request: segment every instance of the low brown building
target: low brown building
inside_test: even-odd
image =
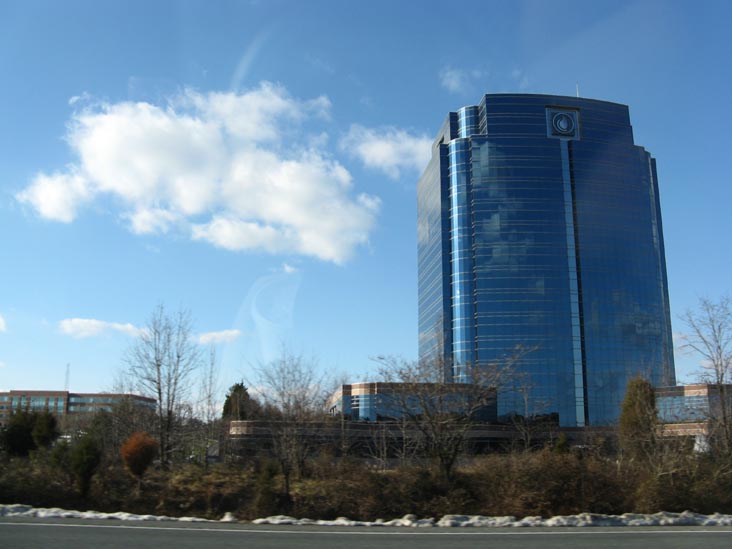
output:
[[[123,401],[128,400],[137,405],[154,409],[156,405],[156,400],[151,398],[133,394],[115,393],[71,393],[67,391],[27,390],[13,390],[6,392],[0,392],[0,425],[4,425],[8,420],[11,414],[18,411],[48,411],[60,419],[67,416],[89,414],[99,411],[111,411],[114,405]]]

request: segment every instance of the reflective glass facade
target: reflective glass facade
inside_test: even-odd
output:
[[[449,385],[449,392],[429,389],[432,384],[420,384],[426,391],[418,395],[414,393],[414,385],[384,382],[360,383],[343,385],[331,396],[326,406],[330,415],[339,416],[356,421],[393,421],[401,418],[406,414],[421,414],[425,403],[431,402],[430,409],[444,412],[463,410],[467,401],[475,402],[470,386],[464,386],[467,392],[462,392],[460,386]],[[473,417],[480,421],[497,421],[495,391],[491,390],[485,402]]]
[[[432,158],[418,184],[419,340],[420,360],[444,359],[448,381],[466,382],[465,367],[505,361],[519,347],[532,350],[521,357],[507,385],[499,389],[499,415],[558,413],[563,426],[599,425],[616,421],[628,379],[640,373],[657,386],[675,384],[663,240],[655,161],[643,148],[634,144],[628,109],[623,105],[580,98],[539,95],[500,94],[484,96],[480,103],[449,114],[433,145]]]
[[[714,419],[720,420],[724,409],[729,410],[732,405],[732,385],[699,384],[691,385],[656,388],[656,404],[659,420],[663,423],[677,423],[704,422]]]

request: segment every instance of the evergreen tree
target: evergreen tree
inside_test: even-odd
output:
[[[250,396],[247,389],[241,381],[233,385],[227,393],[223,408],[222,419],[227,420],[244,420],[251,419],[259,415],[261,407],[259,403]]]
[[[36,444],[33,439],[33,433],[35,418],[35,414],[23,411],[19,411],[11,415],[11,416],[5,428],[2,432],[2,446],[11,456],[27,456],[31,450],[36,449]]]
[[[92,436],[87,434],[80,439],[72,448],[70,456],[70,463],[71,469],[76,479],[81,494],[84,498],[89,491],[91,480],[101,461],[102,453],[98,443]]]
[[[651,457],[656,446],[658,421],[655,404],[655,393],[652,385],[646,380],[639,376],[629,381],[624,400],[622,404],[619,426],[620,445],[624,454],[631,459],[646,460]]]
[[[56,417],[47,411],[34,413],[33,427],[31,434],[36,447],[41,448],[48,448],[59,435]]]

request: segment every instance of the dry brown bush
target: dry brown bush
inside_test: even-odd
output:
[[[139,479],[141,479],[147,469],[152,463],[157,453],[158,445],[153,438],[145,432],[134,432],[123,444],[120,451],[123,462],[129,472]]]

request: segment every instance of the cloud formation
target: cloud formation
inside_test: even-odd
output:
[[[531,82],[528,76],[523,70],[516,68],[511,73],[511,78],[515,81],[517,86],[520,91],[526,91],[530,86]]]
[[[1,314],[0,316],[0,333],[8,331],[7,330],[7,325],[5,320],[3,316]]]
[[[476,82],[480,79],[485,76],[484,71],[477,69],[463,69],[446,66],[441,69],[439,73],[440,83],[444,88],[453,93],[471,93]]]
[[[230,342],[236,340],[241,334],[240,330],[236,329],[230,329],[226,330],[199,334],[197,338],[199,344],[203,345]]]
[[[73,113],[66,138],[78,161],[65,169],[51,174],[40,173],[15,197],[46,219],[70,224],[84,207],[106,199],[135,234],[162,234],[174,230],[188,234],[190,238],[230,250],[257,250],[277,254],[300,254],[338,263],[345,262],[359,245],[366,244],[381,204],[377,197],[354,193],[351,174],[324,149],[325,139],[308,136],[301,130],[304,121],[328,119],[331,104],[326,96],[304,101],[292,98],[283,87],[266,82],[244,93],[184,91],[163,106],[142,102],[97,103]]]
[[[96,336],[113,331],[124,333],[135,337],[141,334],[141,330],[133,325],[128,323],[120,323],[108,322],[96,319],[71,318],[59,321],[59,328],[62,333],[77,339],[82,339]]]
[[[368,168],[380,170],[393,179],[399,179],[403,170],[413,171],[421,174],[429,161],[431,154],[432,139],[424,134],[416,135],[395,127],[368,128],[354,123],[350,128],[348,134],[342,139],[340,144],[341,148],[360,160]]]
[[[62,333],[77,339],[84,339],[99,336],[111,332],[118,332],[126,334],[133,337],[137,337],[143,334],[146,328],[139,328],[129,323],[123,323],[109,322],[96,319],[80,318],[70,318],[59,321],[59,328]],[[240,330],[235,329],[226,330],[202,333],[194,336],[195,341],[202,345],[231,342],[237,339],[241,334]]]

